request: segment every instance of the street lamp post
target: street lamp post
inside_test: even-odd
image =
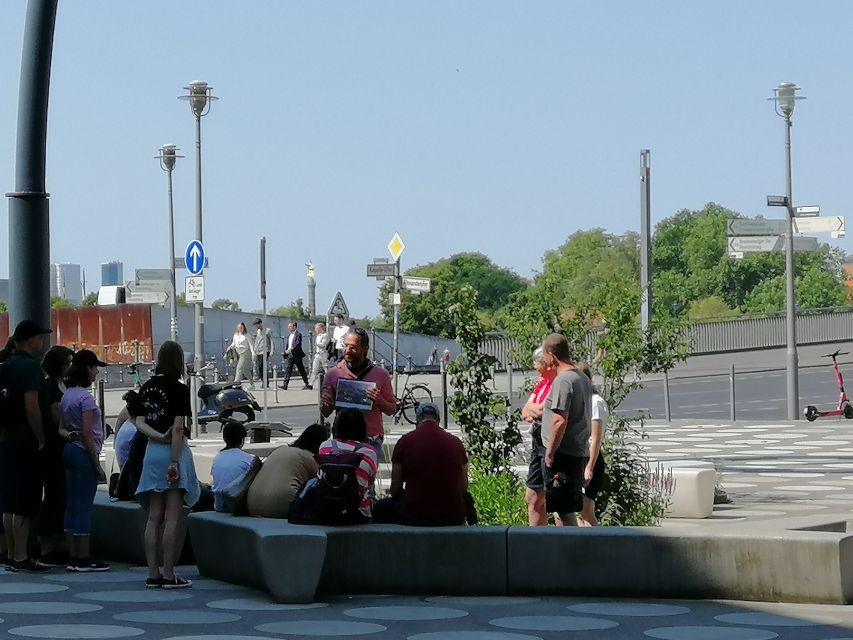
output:
[[[174,144],[163,144],[157,157],[160,161],[161,169],[167,172],[168,182],[169,228],[169,247],[170,289],[170,340],[177,341],[177,317],[176,284],[175,255],[174,217],[172,172],[175,166],[176,158],[183,157],[176,154],[177,148]]]
[[[774,90],[773,100],[776,112],[785,122],[787,223],[786,254],[786,282],[787,384],[787,416],[789,420],[799,420],[798,360],[796,326],[795,278],[793,225],[794,209],[792,191],[791,135],[792,117],[796,100],[803,98],[795,94],[799,88],[793,83],[781,83]]]
[[[188,91],[187,95],[179,96],[179,98],[188,101],[196,121],[196,207],[195,224],[196,228],[195,239],[203,243],[202,204],[201,140],[201,118],[209,112],[212,102],[218,98],[212,95],[212,88],[205,81],[192,81],[184,89]],[[200,371],[203,365],[204,355],[204,317],[203,302],[195,303],[195,320],[194,363],[196,372]]]

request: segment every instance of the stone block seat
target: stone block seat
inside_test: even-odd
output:
[[[227,514],[209,512],[190,515],[189,528],[196,562],[202,575],[265,590],[280,602],[312,602],[317,595],[352,593],[392,593],[472,595],[502,595],[507,593],[506,527],[459,527],[425,528],[373,524],[345,527],[294,525],[282,520],[232,516]]]
[[[704,461],[678,460],[676,461],[666,461],[659,463],[663,469],[664,473],[671,473],[673,481],[673,490],[670,501],[666,511],[666,516],[670,518],[709,518],[713,513],[714,493],[716,481],[716,473],[713,463]]]

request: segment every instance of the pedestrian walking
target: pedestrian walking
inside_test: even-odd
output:
[[[288,388],[294,365],[305,383],[303,389],[310,390],[312,386],[309,381],[307,375],[303,362],[305,355],[302,345],[302,334],[298,331],[296,322],[292,322],[288,324],[289,333],[284,352],[284,380],[281,388],[285,390]]]
[[[315,380],[319,379],[320,374],[325,372],[329,359],[329,346],[332,339],[327,331],[325,322],[318,322],[314,325],[315,337],[315,352],[312,361],[312,365],[309,380],[309,384],[313,386]]]
[[[344,341],[345,337],[349,331],[349,327],[345,325],[345,320],[343,314],[337,314],[334,319],[335,327],[333,331],[332,338],[335,344],[335,359],[337,363],[343,359],[344,345]]]
[[[245,377],[251,385],[253,380],[252,371],[252,367],[254,359],[254,347],[253,342],[247,332],[246,324],[241,322],[236,327],[229,349],[236,359],[236,368],[234,382],[241,382]]]
[[[263,326],[263,322],[261,318],[257,318],[253,321],[253,325],[256,329],[253,346],[256,369],[259,381],[262,386],[266,386],[268,381],[268,373],[265,369],[265,365],[264,356],[266,356],[266,363],[268,368],[273,351],[273,342],[271,330]]]
[[[596,526],[598,522],[596,511],[596,500],[604,485],[606,477],[606,466],[601,447],[609,415],[607,404],[593,384],[593,391],[591,409],[591,425],[589,445],[589,456],[584,471],[584,488],[583,509],[577,520],[580,526]],[[590,369],[585,363],[578,364],[578,369],[592,381],[592,374]]]
[[[540,378],[523,408],[521,414],[522,419],[530,424],[529,431],[532,441],[531,452],[526,482],[525,501],[527,505],[529,526],[545,526],[548,522],[548,516],[545,507],[545,482],[546,472],[544,463],[545,447],[542,441],[542,417],[546,399],[549,395],[556,372],[545,363],[545,355],[541,348],[537,348],[533,354],[533,366]]]

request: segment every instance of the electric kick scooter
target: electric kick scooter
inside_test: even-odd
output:
[[[853,419],[853,406],[846,395],[842,374],[838,366],[837,357],[841,355],[848,355],[849,352],[843,352],[838,351],[821,357],[832,358],[835,375],[840,392],[839,402],[837,408],[826,411],[819,411],[816,406],[812,405],[807,406],[804,410],[805,418],[810,422],[814,421],[819,417],[839,416],[843,415],[847,419]]]

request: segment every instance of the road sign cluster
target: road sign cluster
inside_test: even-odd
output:
[[[399,277],[399,259],[405,249],[405,245],[399,234],[396,232],[388,244],[388,250],[392,260],[389,264],[388,258],[375,258],[372,263],[366,265],[366,275],[381,280],[390,277]],[[429,278],[401,276],[399,285],[412,293],[427,293],[431,291],[431,282]],[[395,305],[400,304],[400,298],[396,293],[391,303]]]
[[[193,240],[188,244],[185,252],[184,261],[187,270],[191,275],[185,278],[185,298],[186,302],[204,303],[204,278],[202,274],[203,270],[206,265],[206,260],[204,247],[200,240]]]
[[[780,252],[785,251],[787,244],[788,220],[782,219],[737,219],[729,220],[727,224],[727,247],[730,257],[740,259],[747,253]],[[796,207],[792,223],[793,233],[829,233],[834,237],[843,237],[845,233],[845,221],[843,216],[833,216],[819,217],[819,206]],[[813,237],[793,236],[793,247],[794,251],[815,251],[818,247],[818,239]]]

